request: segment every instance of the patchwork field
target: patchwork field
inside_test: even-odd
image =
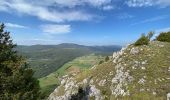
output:
[[[40,87],[42,88],[43,93],[46,93],[44,94],[49,95],[49,93],[50,93],[55,89],[58,84],[59,86],[59,82],[58,78],[66,74],[77,74],[90,68],[97,64],[101,61],[105,59],[104,58],[106,57],[93,54],[90,54],[90,55],[79,57],[78,57],[75,59],[63,65],[61,68],[45,77],[39,79],[40,83]]]

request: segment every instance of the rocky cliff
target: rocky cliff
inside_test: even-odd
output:
[[[61,78],[61,84],[55,89],[53,93],[51,93],[48,99],[51,100],[70,100],[72,95],[77,94],[80,86],[85,90],[86,94],[86,99],[93,100],[165,100],[168,93],[170,93],[170,43],[154,41],[155,42],[151,41],[149,45],[137,46],[129,45],[125,48],[118,52],[113,53],[113,57],[107,62],[101,63],[103,64],[93,66],[92,68],[76,75],[66,75]],[[89,87],[88,89],[87,91],[87,87]]]

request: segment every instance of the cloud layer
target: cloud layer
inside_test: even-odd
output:
[[[37,17],[42,20],[43,20],[60,23],[60,22],[73,21],[86,21],[94,19],[96,17],[95,15],[85,11],[85,10],[74,9],[78,6],[83,6],[87,5],[92,7],[95,8],[105,7],[104,9],[110,10],[113,7],[109,6],[108,6],[111,2],[111,0],[41,0],[41,2],[38,0],[1,0],[0,5],[0,11],[11,12],[15,12],[18,14],[25,14]]]
[[[113,2],[117,1],[118,2],[117,0],[41,0],[41,2],[38,0],[1,0],[0,5],[0,11],[8,12],[12,12],[21,15],[28,15],[37,17],[39,19],[47,21],[60,23],[74,21],[87,21],[91,20],[96,19],[97,15],[90,13],[86,8],[88,7],[103,10],[111,10],[115,8],[115,4]],[[154,6],[158,5],[162,7],[170,6],[170,0],[127,0],[123,1],[123,0],[121,1],[124,2],[130,7],[139,7]]]

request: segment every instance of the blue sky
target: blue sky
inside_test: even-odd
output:
[[[125,45],[134,41],[143,33],[146,33],[150,31],[154,31],[157,33],[170,30],[170,0],[1,0],[0,5],[0,22],[6,23],[6,30],[11,32],[12,37],[17,44],[22,45],[47,44],[73,43],[81,44],[86,45]]]

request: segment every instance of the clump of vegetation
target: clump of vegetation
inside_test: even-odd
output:
[[[148,45],[149,43],[149,42],[154,34],[155,33],[151,31],[151,32],[148,33],[147,36],[143,34],[142,35],[134,44],[136,46],[144,45]]]
[[[105,61],[105,62],[109,61],[110,57],[109,59],[109,56],[106,56]]]
[[[170,31],[168,32],[164,32],[160,33],[160,34],[156,39],[156,40],[164,42],[170,42]]]
[[[87,86],[83,88],[81,87],[79,87],[78,92],[79,93],[75,94],[72,95],[70,100],[88,100],[88,96],[90,92],[90,86],[88,84]]]
[[[149,44],[149,40],[147,36],[143,35],[135,42],[135,44],[133,45],[137,46],[144,45],[148,45]]]
[[[9,34],[11,33],[4,31],[5,26],[2,23],[0,26],[0,100],[37,100],[40,96],[39,88],[39,83],[37,79],[33,77],[33,70],[29,68],[25,61],[23,57],[19,56],[15,50],[13,49],[17,46],[12,43],[12,41],[10,36]]]
[[[99,62],[99,65],[105,62],[103,60]]]

